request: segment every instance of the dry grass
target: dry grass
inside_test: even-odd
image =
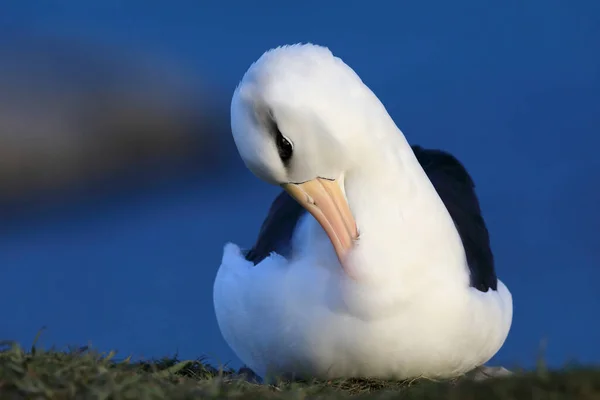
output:
[[[240,398],[249,399],[312,399],[329,398],[340,399],[350,397],[384,399],[393,398],[416,399],[454,399],[458,400],[479,399],[600,399],[600,368],[570,368],[559,371],[540,370],[508,378],[491,380],[479,383],[466,379],[461,379],[451,382],[434,382],[421,380],[417,382],[399,382],[370,379],[349,379],[324,382],[281,382],[275,385],[264,385],[249,381],[248,375],[241,375],[231,370],[218,371],[201,360],[185,361],[169,359],[133,363],[128,360],[115,361],[113,353],[101,354],[87,348],[73,349],[68,351],[40,350],[34,346],[28,351],[11,342],[4,342],[0,354],[0,399],[200,399]]]

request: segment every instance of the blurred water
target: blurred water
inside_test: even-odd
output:
[[[600,258],[598,242],[600,191],[600,165],[598,158],[600,111],[600,3],[593,1],[507,1],[496,7],[472,0],[454,4],[440,1],[403,3],[384,9],[350,1],[339,7],[324,7],[313,1],[299,4],[233,2],[228,5],[195,6],[185,1],[169,7],[137,2],[60,7],[47,4],[30,7],[14,3],[0,17],[6,31],[27,30],[36,34],[92,40],[154,51],[168,58],[182,60],[230,93],[249,64],[272,45],[310,40],[327,45],[353,67],[382,100],[411,142],[451,150],[463,161],[475,179],[490,229],[500,277],[513,292],[515,307],[513,330],[494,362],[533,364],[541,339],[548,338],[547,358],[554,366],[574,357],[583,362],[599,362]],[[81,201],[63,209],[41,213],[3,231],[0,237],[1,302],[7,316],[0,324],[0,336],[29,343],[41,325],[49,326],[43,343],[57,345],[92,343],[102,349],[119,349],[122,355],[162,356],[178,351],[183,358],[206,354],[220,361],[238,363],[219,335],[212,309],[212,282],[226,241],[250,246],[276,189],[256,181],[245,169],[233,169],[229,175],[194,179],[169,186],[160,186],[144,195],[107,198],[101,201]]]

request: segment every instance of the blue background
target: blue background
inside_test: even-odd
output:
[[[5,2],[0,7],[0,25],[5,39],[18,33],[118,45],[125,49],[150,52],[180,63],[219,89],[226,101],[249,64],[274,45],[308,41],[325,45],[352,66],[381,99],[410,142],[450,150],[462,160],[475,179],[492,240],[499,275],[512,291],[515,305],[512,332],[493,364],[532,366],[543,342],[547,338],[546,359],[555,367],[573,359],[587,363],[600,363],[600,290],[600,162],[598,156],[600,116],[600,2],[593,0],[569,1],[547,0],[485,2],[472,0],[455,2],[421,0],[400,2],[273,2],[257,1],[187,2]],[[258,181],[235,158],[223,174],[172,180],[139,192],[83,199],[34,211],[17,223],[4,224],[0,232],[0,299],[5,317],[0,320],[0,338],[15,339],[28,346],[40,327],[47,326],[42,342],[46,345],[91,344],[102,350],[117,349],[121,356],[156,357],[178,353],[182,359],[208,355],[214,363],[240,364],[220,336],[212,308],[212,285],[225,242],[251,245],[276,189]]]

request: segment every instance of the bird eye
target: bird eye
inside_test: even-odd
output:
[[[278,151],[280,157],[283,162],[287,162],[291,158],[293,151],[293,146],[282,134],[277,127],[276,129],[276,138],[275,138]]]
[[[279,156],[281,160],[285,163],[289,161],[292,156],[293,150],[293,146],[288,139],[285,138],[279,129],[272,110],[268,110],[268,124],[271,131],[274,136]]]

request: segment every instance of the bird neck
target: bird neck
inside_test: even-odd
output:
[[[443,203],[402,133],[389,117],[390,123],[386,131],[375,135],[383,142],[372,147],[371,161],[348,171],[345,177],[345,187],[347,199],[358,226],[360,236],[355,249],[351,254],[351,262],[356,276],[374,282],[388,282],[401,281],[407,284],[413,279],[423,284],[431,284],[431,278],[468,280],[464,249],[452,219]],[[414,287],[420,286],[416,281]]]

